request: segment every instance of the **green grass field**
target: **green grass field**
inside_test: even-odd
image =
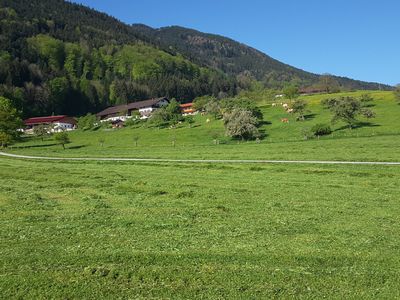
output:
[[[400,299],[400,241],[400,166],[268,164],[171,164],[165,163],[33,161],[0,157],[0,298],[37,299],[257,299],[282,298],[317,299]],[[335,124],[333,136],[310,140],[301,138],[301,129],[320,122],[328,123],[330,116],[318,103],[327,95],[307,96],[312,116],[307,121],[282,124],[279,119],[287,116],[281,107],[262,106],[266,120],[272,122],[261,127],[267,134],[260,144],[253,142],[238,143],[223,137],[222,121],[206,122],[207,117],[197,116],[194,128],[160,129],[139,127],[107,131],[75,131],[70,134],[72,142],[65,151],[50,138],[43,141],[29,137],[7,152],[43,156],[86,157],[144,157],[151,158],[337,160],[360,161],[400,161],[400,123],[398,119],[400,108],[389,92],[372,92],[377,117],[353,130],[343,129],[343,124]],[[219,131],[223,144],[213,145],[212,135]],[[99,145],[99,138],[105,138],[104,148]],[[133,136],[141,137],[136,148]],[[171,142],[176,135],[176,148]]]
[[[363,92],[344,93],[337,95],[319,95],[302,97],[309,102],[310,115],[307,121],[301,122],[296,122],[295,117],[287,114],[282,107],[262,106],[265,121],[272,123],[263,125],[260,129],[266,133],[266,137],[258,144],[254,142],[239,143],[224,137],[223,121],[204,116],[196,116],[196,122],[191,129],[184,123],[176,129],[167,129],[148,128],[142,125],[132,128],[112,130],[84,131],[79,130],[70,133],[72,143],[67,146],[69,150],[65,151],[50,138],[43,142],[37,139],[28,138],[14,147],[10,152],[23,154],[57,156],[127,157],[164,158],[227,159],[304,159],[315,160],[319,159],[338,160],[375,160],[400,161],[400,152],[394,150],[400,147],[400,123],[398,119],[400,112],[400,106],[395,101],[391,92],[383,92],[378,91],[369,93],[374,97],[373,109],[376,113],[376,118],[369,120],[360,119],[363,123],[361,127],[351,130],[347,129],[343,123],[333,124],[334,133],[319,140],[305,140],[301,133],[303,128],[309,128],[318,123],[330,123],[330,113],[322,108],[319,103],[321,99],[342,95],[360,96]],[[213,145],[213,137],[215,133],[219,133],[220,145]],[[288,124],[283,124],[280,119],[288,116],[292,121]],[[135,136],[140,137],[136,148],[134,140]],[[105,139],[104,147],[100,146],[99,139]],[[176,147],[172,147],[172,140],[176,136]],[[207,118],[211,120],[210,124],[206,122]]]
[[[395,298],[400,297],[400,272],[399,249],[400,219],[399,187],[400,169],[396,167],[348,166],[217,165],[176,165],[164,164],[33,162],[1,158],[0,163],[0,202],[1,222],[0,291],[3,298],[63,299],[100,298],[246,299],[263,298]]]

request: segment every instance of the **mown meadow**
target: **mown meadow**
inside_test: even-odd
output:
[[[399,182],[400,171],[399,167],[365,166],[263,165],[227,165],[148,164],[92,162],[38,162],[0,158],[0,208],[1,220],[0,291],[3,298],[45,299],[116,298],[230,299],[281,298],[400,298],[400,263],[398,258],[400,226]]]

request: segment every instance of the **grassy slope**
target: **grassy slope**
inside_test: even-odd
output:
[[[304,141],[301,134],[302,129],[321,122],[330,123],[330,111],[323,110],[319,102],[330,95],[303,96],[309,103],[310,117],[306,122],[295,122],[294,117],[289,115],[291,122],[287,124],[280,123],[280,119],[288,116],[282,108],[269,105],[262,106],[266,120],[273,124],[265,125],[261,128],[267,135],[260,145],[250,142],[238,145],[236,141],[231,141],[223,137],[224,133],[222,121],[211,120],[211,124],[206,122],[207,117],[196,116],[196,125],[190,129],[184,124],[179,129],[127,128],[123,130],[87,132],[78,131],[71,133],[72,143],[65,152],[50,139],[42,143],[36,140],[27,141],[18,145],[22,149],[14,149],[13,152],[18,153],[57,156],[97,156],[132,157],[185,158],[280,159],[311,159],[360,160],[377,160],[400,161],[400,152],[394,150],[400,146],[400,123],[398,119],[400,108],[394,100],[392,93],[376,91],[371,93],[375,100],[373,110],[377,113],[377,117],[362,127],[351,130],[344,128],[344,123],[339,123],[333,126],[335,131],[331,136],[316,140]],[[215,146],[212,142],[212,132],[219,132],[226,144]],[[139,146],[135,148],[133,139],[134,135],[140,137]],[[105,138],[105,144],[102,149],[99,145],[99,138]],[[360,96],[363,92],[339,94],[344,95]],[[172,147],[172,136],[177,136],[176,147]]]
[[[398,258],[400,226],[399,181],[400,169],[396,167],[348,166],[252,166],[204,165],[198,166],[161,164],[33,162],[0,158],[0,235],[2,243],[0,259],[0,292],[3,298],[149,298],[256,298],[291,297],[314,298],[400,298],[400,263]]]
[[[275,297],[330,298],[399,298],[399,260],[400,206],[398,201],[400,172],[399,167],[359,166],[344,166],[212,165],[55,162],[34,162],[0,158],[0,236],[2,243],[0,259],[0,293],[5,298],[150,298],[271,298]],[[300,127],[328,121],[329,117],[318,105],[321,96],[306,97],[315,117],[303,123],[282,124],[278,120],[285,115],[281,108],[263,107],[266,117],[273,124],[264,126],[269,136],[259,145],[251,142],[238,145],[234,142],[216,146],[211,143],[210,131],[223,131],[221,121],[214,121],[208,124],[199,115],[196,128],[162,129],[126,129],[109,132],[71,132],[72,143],[65,152],[58,146],[45,146],[54,142],[26,141],[11,152],[42,155],[85,156],[124,156],[190,158],[246,158],[400,160],[398,112],[400,108],[387,93],[375,92],[375,109],[378,115],[373,122],[377,125],[352,130],[338,130],[333,137],[301,142]],[[177,147],[170,146],[172,134],[177,134]],[[140,135],[139,147],[134,147],[133,135]],[[103,149],[98,144],[99,136],[107,140]],[[336,124],[336,130],[344,124]]]

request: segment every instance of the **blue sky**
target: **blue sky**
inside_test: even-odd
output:
[[[109,14],[128,24],[141,23],[157,28],[165,26],[178,25],[210,33],[220,34],[251,46],[283,62],[311,72],[320,73],[328,73],[362,80],[393,84],[400,83],[400,0],[334,0],[330,1],[318,0],[250,0],[245,1],[229,0],[201,0],[197,1],[183,0],[78,0],[75,1]]]

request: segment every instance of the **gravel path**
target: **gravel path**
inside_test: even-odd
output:
[[[384,165],[388,166],[393,165],[400,165],[400,162],[382,162],[360,161],[330,161],[308,160],[232,160],[206,159],[202,160],[196,159],[169,159],[135,158],[90,158],[82,157],[78,158],[68,157],[48,157],[23,155],[19,155],[2,152],[0,152],[0,156],[22,159],[60,161],[118,161],[145,162],[153,162],[176,163],[218,163],[241,164],[251,163],[252,164],[317,164],[340,165]]]

